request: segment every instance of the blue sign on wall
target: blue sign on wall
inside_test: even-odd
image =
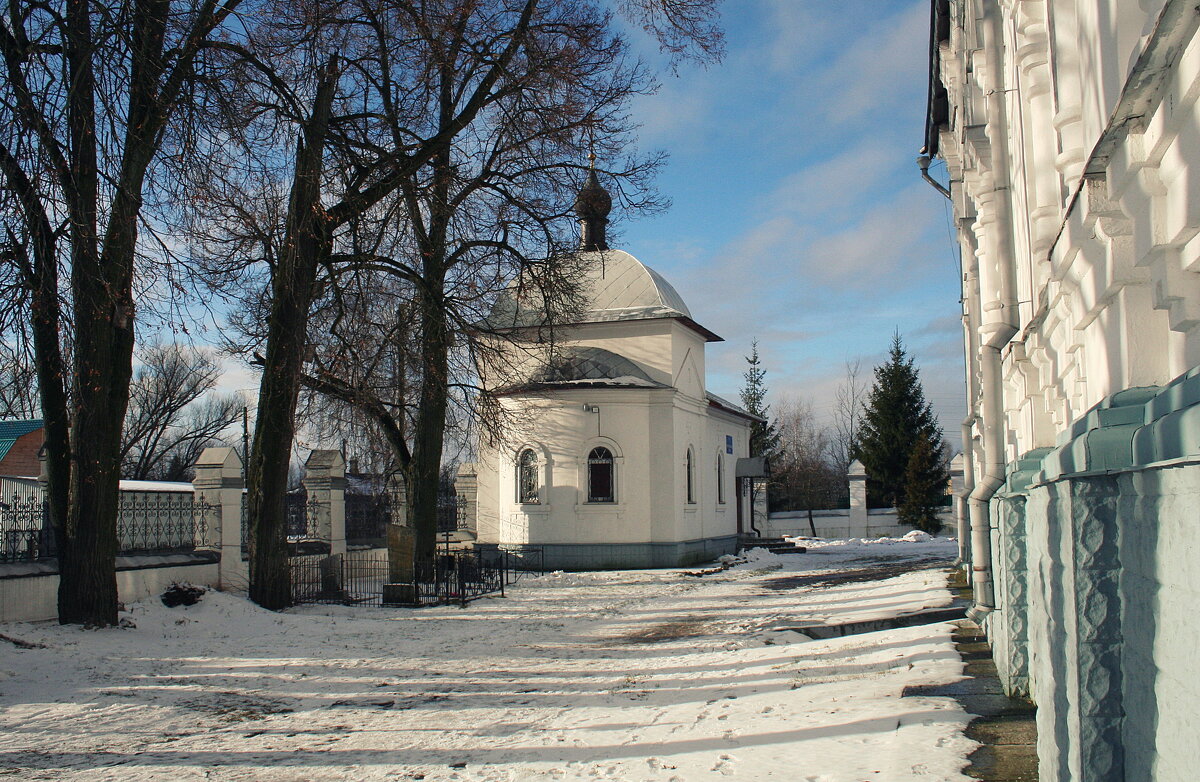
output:
[[[726,450],[727,454],[733,454],[734,452],[733,437],[729,435],[726,435]]]

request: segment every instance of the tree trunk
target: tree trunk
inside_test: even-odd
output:
[[[438,497],[448,391],[447,380],[449,340],[445,311],[441,304],[423,297],[422,318],[421,375],[420,402],[415,426],[409,489],[415,538],[415,548],[418,558],[429,558],[434,555],[438,530]]]
[[[272,280],[272,302],[254,438],[247,473],[246,523],[249,527],[250,571],[249,595],[253,602],[275,611],[291,604],[284,507],[301,371],[307,343],[307,323],[319,262],[329,252],[331,239],[327,218],[320,201],[324,151],[336,78],[332,62],[324,68],[311,115],[302,130],[289,205],[285,243]]]

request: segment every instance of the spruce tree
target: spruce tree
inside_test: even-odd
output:
[[[913,486],[914,502],[927,502],[926,495],[936,489],[939,499],[948,479],[944,442],[930,404],[926,400],[913,359],[906,354],[900,335],[895,333],[887,362],[875,368],[875,381],[864,407],[863,418],[854,452],[867,471],[868,503],[874,507],[904,507],[909,489],[908,469],[919,444],[923,442],[928,454],[917,458]]]
[[[752,354],[745,357],[749,367],[744,374],[745,385],[740,392],[740,398],[745,409],[752,414],[763,419],[754,423],[751,430],[750,445],[750,457],[765,456],[769,459],[775,455],[779,442],[779,435],[773,422],[768,419],[769,407],[765,402],[767,391],[765,380],[766,371],[762,367],[757,348],[757,340],[752,340]]]
[[[941,531],[942,523],[938,515],[945,495],[947,478],[944,462],[934,450],[930,438],[920,437],[911,453],[905,472],[905,496],[897,511],[899,521],[931,534]]]

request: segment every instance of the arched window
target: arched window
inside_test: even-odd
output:
[[[526,504],[535,504],[539,502],[538,458],[536,453],[531,449],[525,449],[519,455],[517,462],[517,498],[519,503]]]
[[[716,471],[717,489],[717,500],[719,504],[725,504],[726,501],[725,496],[724,464],[723,453],[718,452],[717,457]]]
[[[612,453],[604,447],[595,447],[589,454],[587,462],[588,496],[588,502],[601,503],[608,503],[615,502],[615,488],[614,459]]]
[[[686,502],[689,504],[695,504],[695,459],[693,447],[689,446],[686,455]]]

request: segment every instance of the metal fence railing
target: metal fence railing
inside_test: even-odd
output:
[[[290,560],[293,604],[344,604],[381,605],[383,586],[388,577],[388,562],[375,551],[356,551],[343,554],[293,556]]]
[[[119,502],[116,529],[119,555],[134,555],[188,553],[212,544],[208,533],[216,528],[218,509],[189,495],[163,492],[134,492],[122,494]],[[28,562],[53,559],[57,556],[56,541],[49,520],[46,502],[40,494],[14,496],[0,499],[0,562]]]
[[[346,493],[345,498],[345,533],[347,544],[355,546],[372,545],[386,545],[387,526],[391,519],[391,499],[385,494],[354,494]]]
[[[416,561],[414,568],[414,590],[417,601],[422,604],[436,604],[457,602],[464,604],[473,599],[492,593],[504,594],[504,587],[509,582],[506,571],[507,562],[503,552],[485,552],[477,550],[468,550],[437,554],[430,560]]]
[[[149,554],[190,552],[207,544],[210,525],[215,526],[215,508],[190,494],[141,492],[121,494],[117,523],[118,551],[122,554]]]
[[[39,495],[14,495],[0,499],[0,562],[29,562],[54,558],[56,554],[54,533],[49,524],[46,509],[46,501]]]
[[[518,579],[521,573],[545,573],[545,551],[541,546],[519,545],[505,545],[498,546],[495,550],[503,554],[505,559],[505,569],[510,575],[510,583]]]
[[[322,537],[319,528],[319,521],[317,516],[318,504],[310,499],[304,492],[288,494],[285,498],[285,526],[287,538],[291,540],[307,540],[318,539]]]
[[[444,495],[438,497],[437,506],[438,533],[453,532],[465,526],[466,503],[462,497],[457,495]]]
[[[489,594],[503,594],[506,586],[518,580],[523,573],[540,570],[541,551],[533,546],[516,552],[498,549],[439,552],[432,558],[415,563],[411,594],[417,605],[462,604]],[[389,571],[386,555],[378,551],[351,551],[344,554],[331,555],[295,556],[290,559],[293,602],[297,604],[313,603],[367,605],[382,605],[383,584],[388,583]]]

